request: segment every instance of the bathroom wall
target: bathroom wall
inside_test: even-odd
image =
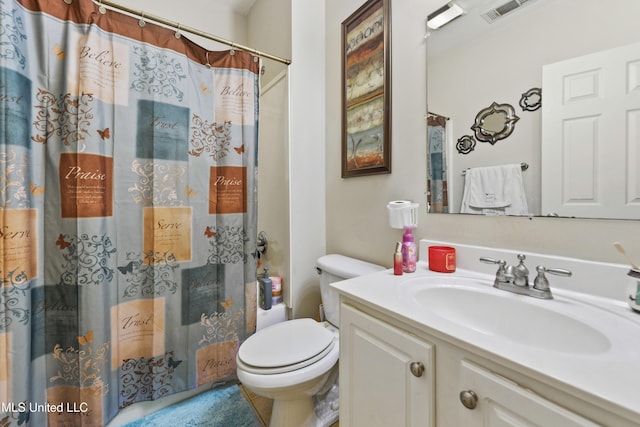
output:
[[[291,242],[291,280],[294,293],[292,317],[304,317],[317,317],[320,299],[319,282],[315,269],[317,258],[325,254],[326,219],[325,198],[326,189],[325,174],[325,96],[327,89],[325,83],[325,1],[291,0],[291,58],[293,62],[289,68],[291,97],[289,114],[290,130],[289,138],[290,142],[289,157],[290,164],[289,189],[291,224],[290,228]]]
[[[290,59],[291,55],[291,0],[256,0],[247,17],[248,46],[270,54]],[[283,71],[287,69],[287,65],[268,59],[263,60],[264,72],[261,79],[263,86],[270,83]]]
[[[392,95],[391,100],[392,174],[341,179],[341,38],[342,30],[341,23],[363,4],[364,0],[328,0],[326,4],[327,76],[326,120],[327,244],[327,253],[336,252],[384,265],[391,266],[394,242],[401,238],[401,231],[389,228],[386,207],[390,200],[407,199],[421,203],[420,227],[416,232],[417,236],[425,236],[424,196],[426,177],[426,68],[425,21],[427,14],[446,3],[442,0],[414,0],[392,1],[391,20],[392,45],[391,50]]]
[[[247,20],[246,16],[236,13],[225,3],[215,3],[214,7],[209,0],[189,0],[188,3],[179,1],[137,0],[117,0],[116,3],[126,6],[137,11],[143,11],[153,15],[213,34],[217,36],[243,44],[247,44]],[[217,50],[223,50],[229,48],[216,42],[193,35],[187,35],[187,37],[205,47]]]
[[[289,180],[289,142],[288,121],[289,99],[289,82],[288,67],[284,64],[268,59],[263,59],[263,72],[261,79],[260,117],[259,130],[258,169],[258,229],[268,234],[268,249],[262,259],[263,266],[268,266],[270,275],[283,277],[283,286],[285,301],[290,307],[292,298],[290,262],[290,206],[288,194]],[[289,0],[262,0],[255,3],[248,16],[248,45],[256,49],[286,58],[291,58],[291,44],[290,5]],[[272,22],[281,22],[275,27]]]
[[[288,76],[285,69],[280,74],[267,83],[262,85],[260,104],[259,144],[258,157],[258,230],[265,231],[268,237],[268,248],[261,258],[262,265],[257,271],[262,272],[264,267],[268,267],[270,276],[283,276],[285,299],[289,305],[291,293],[289,276],[290,272],[289,229],[290,222],[288,192],[288,157],[287,153],[289,148],[288,137]]]
[[[315,268],[317,258],[325,254],[325,181],[324,177],[325,141],[324,115],[325,111],[325,75],[324,2],[301,0],[258,0],[249,14],[249,40],[251,46],[292,60],[286,75],[272,90],[282,91],[282,85],[288,85],[290,94],[287,113],[283,119],[288,121],[288,133],[284,133],[278,138],[260,141],[259,221],[269,221],[271,225],[265,225],[265,230],[273,240],[274,250],[270,255],[284,277],[284,296],[290,308],[289,318],[317,317],[320,300],[319,283]],[[265,89],[278,77],[285,67],[266,60],[266,70],[262,80]],[[263,110],[261,114],[261,127],[270,126],[268,112]],[[272,98],[270,91],[266,96]]]
[[[327,74],[326,121],[327,252],[336,252],[391,266],[394,242],[401,238],[401,231],[389,229],[386,208],[387,201],[399,199],[410,199],[421,203],[419,223],[415,236],[447,241],[492,246],[532,252],[541,252],[564,256],[618,263],[623,261],[611,245],[613,241],[620,241],[640,260],[640,222],[617,220],[591,220],[556,218],[505,218],[434,214],[425,214],[426,127],[424,120],[426,110],[425,17],[446,2],[442,0],[416,0],[392,1],[392,174],[386,175],[341,179],[341,118],[340,114],[341,96],[340,64],[341,52],[341,23],[364,2],[360,0],[327,0],[326,5]],[[598,31],[596,25],[588,31]]]

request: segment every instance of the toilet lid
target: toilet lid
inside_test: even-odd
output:
[[[238,353],[238,358],[245,364],[260,370],[273,370],[281,372],[293,369],[298,369],[315,362],[319,356],[323,356],[330,351],[334,344],[334,335],[320,323],[308,318],[285,321],[268,327],[259,331],[247,339],[240,347]]]

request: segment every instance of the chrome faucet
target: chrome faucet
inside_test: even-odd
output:
[[[493,287],[518,294],[530,296],[543,299],[552,299],[553,297],[549,286],[549,282],[545,275],[547,273],[564,276],[568,277],[572,275],[571,271],[564,269],[552,269],[541,266],[536,266],[537,276],[534,281],[533,286],[529,286],[529,271],[523,262],[526,258],[524,254],[518,254],[519,263],[515,266],[511,265],[507,265],[506,261],[487,257],[481,257],[480,261],[486,263],[493,264],[497,264],[498,268]]]

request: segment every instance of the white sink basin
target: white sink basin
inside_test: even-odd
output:
[[[493,288],[490,283],[479,279],[453,276],[449,277],[436,276],[412,279],[404,283],[403,287],[410,301],[428,313],[481,334],[507,340],[516,344],[534,347],[538,349],[564,353],[595,354],[606,352],[612,348],[612,342],[608,337],[611,333],[611,327],[621,326],[621,318],[607,311],[589,305],[566,299],[542,300]],[[637,329],[636,334],[640,334],[640,325],[629,322],[623,323]]]

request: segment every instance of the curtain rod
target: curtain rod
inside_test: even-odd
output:
[[[442,117],[447,120],[449,120],[449,117],[429,111],[428,110],[428,115],[436,116],[441,117]]]
[[[287,65],[291,65],[291,60],[266,53],[225,39],[179,23],[165,19],[161,17],[150,14],[143,11],[133,9],[126,6],[115,3],[108,0],[95,0],[93,1],[101,6],[107,6],[110,8],[123,11],[137,16],[144,20],[148,19],[175,29],[178,31],[183,31],[230,46],[233,49],[237,49],[253,53],[254,55],[270,59]]]

